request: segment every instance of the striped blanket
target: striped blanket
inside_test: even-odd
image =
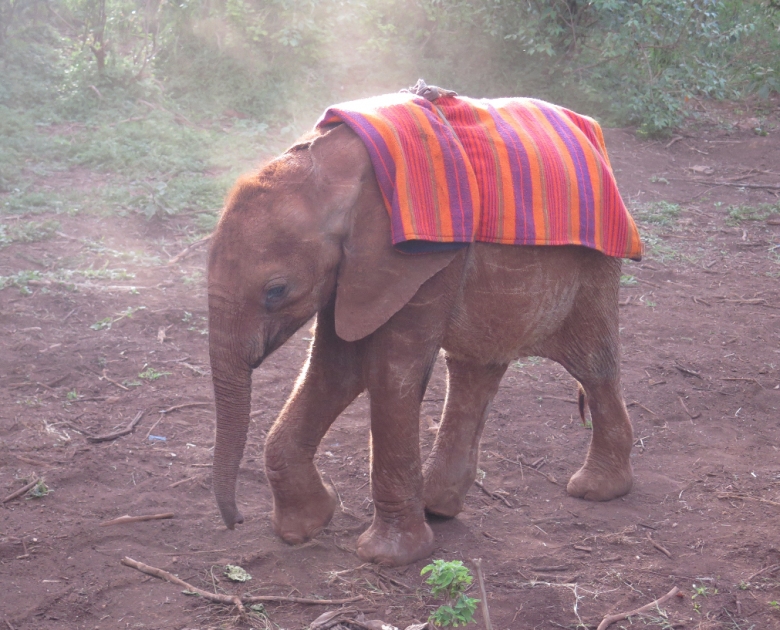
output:
[[[599,125],[594,120],[540,100],[520,98],[492,100],[442,96],[432,102],[409,93],[398,93],[344,103],[328,109],[318,122],[318,127],[343,121],[365,142],[391,219],[393,244],[402,251],[418,251],[427,242],[463,244],[475,241],[519,245],[583,245],[613,256],[641,260],[643,247],[635,225],[618,192]]]

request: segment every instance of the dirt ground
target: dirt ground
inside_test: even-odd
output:
[[[565,481],[582,464],[590,435],[577,416],[574,380],[558,365],[532,357],[522,359],[508,371],[493,406],[482,443],[483,490],[475,484],[460,517],[431,522],[438,543],[433,558],[482,561],[494,629],[595,628],[606,615],[634,610],[678,587],[681,592],[657,608],[611,628],[780,629],[780,282],[780,215],[744,222],[729,216],[728,206],[777,203],[780,192],[780,102],[772,114],[725,108],[665,141],[639,141],[629,129],[606,130],[607,144],[623,196],[633,206],[661,201],[679,204],[683,211],[663,224],[640,221],[649,249],[642,263],[627,263],[621,297],[624,394],[635,429],[635,487],[627,497],[607,503],[591,503],[566,496]],[[207,352],[204,246],[173,265],[167,261],[184,248],[187,216],[161,223],[85,212],[71,217],[60,215],[61,229],[49,240],[0,248],[0,276],[26,270],[87,269],[64,283],[44,279],[0,290],[0,500],[40,476],[50,493],[8,500],[0,509],[0,625],[12,629],[110,629],[303,628],[338,604],[265,603],[265,612],[240,622],[233,606],[210,603],[119,563],[126,556],[165,570],[207,591],[330,599],[358,597],[347,616],[380,619],[399,627],[425,620],[436,605],[419,574],[426,560],[396,570],[363,565],[353,553],[357,537],[371,522],[367,402],[363,395],[339,419],[321,445],[318,467],[340,492],[341,506],[327,530],[306,545],[289,547],[274,536],[270,523],[271,495],[262,468],[263,437],[278,413],[306,356],[309,333],[306,326],[254,373],[253,425],[239,477],[239,503],[247,521],[233,532],[224,528],[211,493],[210,468],[214,418]],[[439,364],[424,401],[420,434],[425,454],[430,449],[446,386]],[[80,170],[40,180],[39,189],[105,186],[105,178]],[[140,411],[144,414],[132,434],[94,444],[85,437],[124,428]],[[101,527],[119,516],[173,513],[173,518]],[[241,565],[253,578],[242,585],[224,578],[225,564]]]

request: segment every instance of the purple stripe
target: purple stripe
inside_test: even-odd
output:
[[[453,229],[453,237],[456,242],[471,242],[474,237],[474,226],[473,221],[474,211],[468,175],[468,159],[459,144],[452,131],[441,120],[435,111],[432,104],[425,99],[415,99],[414,103],[423,107],[426,117],[431,125],[438,143],[441,148],[450,202],[450,207]]]
[[[570,212],[578,211],[580,219],[580,232],[579,237],[582,244],[595,247],[596,211],[602,208],[596,210],[592,185],[593,181],[588,171],[586,159],[583,148],[575,135],[562,118],[560,113],[543,102],[534,100],[535,104],[548,120],[564,143],[574,163],[576,174],[576,181],[579,193],[579,208],[570,208]]]
[[[494,121],[497,131],[505,145],[509,156],[510,169],[515,197],[516,213],[515,238],[514,243],[518,245],[531,244],[535,238],[535,229],[533,213],[533,199],[532,182],[529,156],[522,141],[510,124],[506,122],[492,104],[483,100]],[[519,208],[517,202],[519,198],[521,202]],[[512,211],[508,207],[504,211]]]
[[[398,197],[395,193],[396,165],[391,153],[380,133],[373,126],[366,117],[355,111],[348,111],[336,108],[330,108],[320,120],[328,120],[333,116],[343,121],[360,137],[369,153],[380,188],[386,199],[390,201],[392,210],[390,214],[392,235],[392,242],[396,243],[405,239],[403,227],[400,217]]]

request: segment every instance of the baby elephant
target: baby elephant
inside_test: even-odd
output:
[[[375,509],[372,525],[358,538],[357,553],[362,560],[400,566],[430,555],[435,540],[424,513],[457,516],[476,475],[480,438],[491,401],[510,362],[524,356],[544,356],[561,364],[583,385],[592,414],[593,437],[585,462],[567,484],[569,495],[602,502],[628,493],[632,485],[632,428],[621,396],[618,321],[619,258],[581,245],[532,246],[474,242],[412,255],[400,251],[391,243],[392,220],[373,160],[364,140],[347,124],[324,124],[258,172],[241,177],[230,194],[212,240],[208,266],[209,340],[217,414],[213,483],[218,506],[229,529],[244,520],[235,503],[235,484],[249,425],[252,370],[316,314],[315,332],[309,355],[294,390],[268,435],[265,453],[266,472],[273,492],[273,527],[288,543],[302,543],[327,526],[336,506],[335,492],[324,484],[313,462],[318,444],[340,413],[364,390],[369,392],[371,416],[371,487]],[[418,422],[421,403],[439,350],[445,350],[448,377],[443,416],[432,452],[425,463],[421,463]]]

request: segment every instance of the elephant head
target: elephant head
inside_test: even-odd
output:
[[[448,264],[456,252],[411,256],[395,251],[390,242],[390,222],[368,155],[360,139],[344,124],[314,132],[257,172],[241,177],[229,195],[212,240],[208,264],[209,346],[217,415],[213,481],[215,496],[224,521],[230,530],[243,519],[235,503],[235,485],[249,423],[252,370],[325,306],[335,306],[335,330],[341,339],[352,342],[371,334],[403,306],[425,281]]]

